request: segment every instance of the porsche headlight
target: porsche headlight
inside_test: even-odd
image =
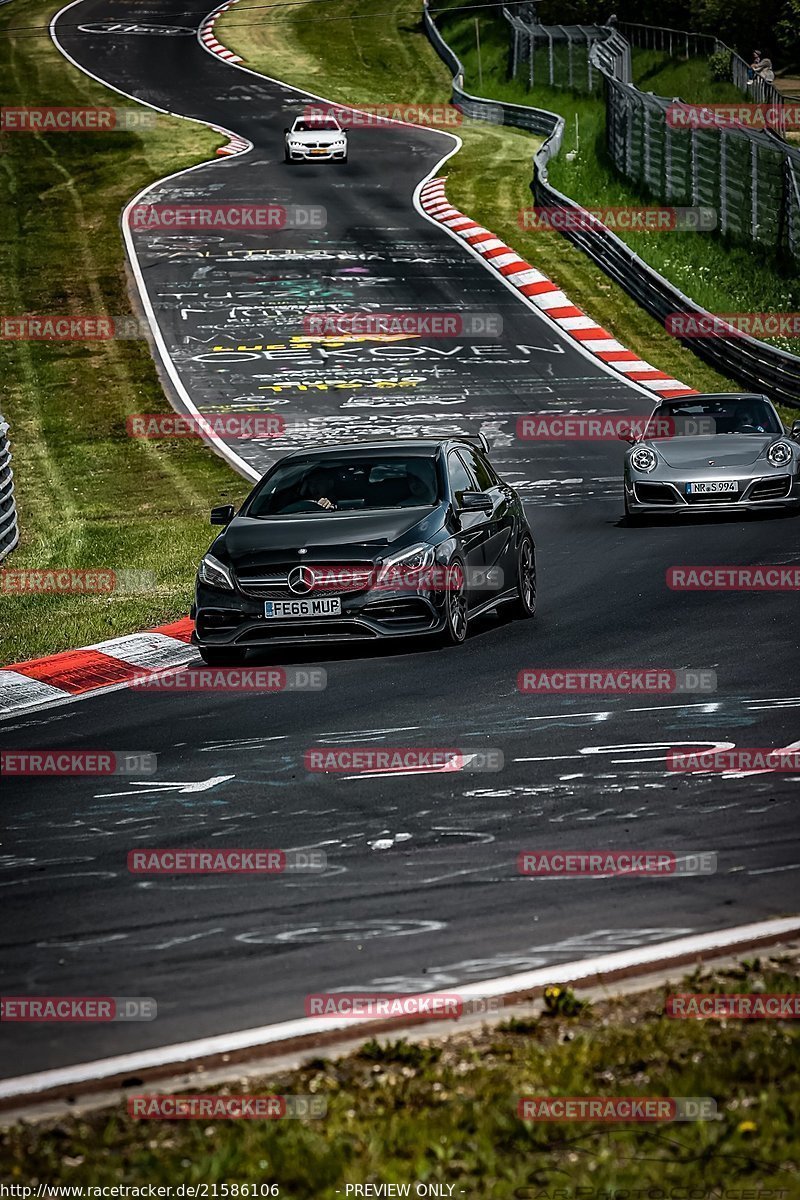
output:
[[[376,583],[384,583],[396,576],[407,580],[409,575],[413,576],[433,566],[436,551],[434,546],[426,543],[418,543],[384,560],[378,573]]]
[[[636,448],[631,452],[630,459],[630,463],[637,471],[646,472],[652,471],[657,466],[657,457],[654,451],[646,446],[641,446]]]
[[[200,581],[212,587],[227,590],[234,590],[234,584],[229,569],[212,555],[208,553],[202,560],[198,572],[198,577]]]
[[[786,466],[792,461],[793,455],[792,447],[787,441],[779,440],[771,445],[768,450],[767,455],[768,460],[774,467],[782,467]]]

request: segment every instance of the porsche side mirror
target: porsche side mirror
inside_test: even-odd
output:
[[[234,506],[229,504],[216,507],[211,510],[210,521],[210,525],[226,526],[232,521],[235,511]]]
[[[791,430],[791,436],[794,438],[800,438],[800,420],[796,420],[792,423]]]
[[[629,431],[625,430],[621,430],[618,434],[618,439],[632,445],[637,441],[636,437]]]
[[[290,132],[290,128],[289,127],[285,127],[284,129],[284,133],[287,134]]]

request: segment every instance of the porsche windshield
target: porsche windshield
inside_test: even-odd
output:
[[[291,459],[282,464],[266,479],[243,515],[261,518],[270,516],[434,506],[441,497],[435,459],[422,456],[366,456],[360,457],[327,455],[322,458]]]
[[[711,434],[780,435],[783,429],[771,406],[761,398],[744,395],[740,397],[704,397],[659,405],[653,413],[644,435],[648,440],[670,438],[680,436],[702,436]]]

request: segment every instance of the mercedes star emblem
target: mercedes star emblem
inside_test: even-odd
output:
[[[288,586],[291,591],[296,594],[303,595],[307,594],[313,590],[316,580],[315,572],[308,566],[303,565],[293,568],[289,573],[287,579]]]

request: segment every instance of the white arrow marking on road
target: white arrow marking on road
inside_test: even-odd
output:
[[[115,793],[104,793],[95,795],[94,799],[105,798],[126,797],[136,795],[154,794],[160,792],[172,792],[176,794],[189,794],[207,791],[220,784],[235,778],[235,774],[230,774],[196,782],[164,782],[130,781],[132,786],[139,784],[144,785],[134,790]]]
[[[723,778],[743,778],[749,776],[774,772],[776,768],[772,767],[767,767],[762,769],[744,770],[739,771],[735,770],[726,770],[721,773]],[[778,755],[791,753],[800,750],[800,741],[796,741],[771,753]]]

